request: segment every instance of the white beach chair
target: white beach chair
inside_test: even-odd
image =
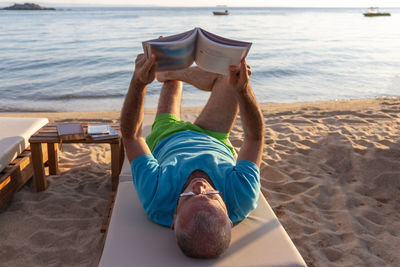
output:
[[[44,118],[26,118],[4,117],[0,117],[0,198],[0,208],[11,198],[13,194],[19,190],[33,175],[33,166],[30,158],[29,143],[29,139],[35,132],[48,123],[48,119]]]
[[[99,265],[100,267],[151,266],[306,266],[304,261],[262,194],[260,196],[257,208],[244,220],[233,228],[230,248],[219,259],[194,259],[186,257],[180,250],[175,240],[173,230],[156,224],[146,217],[145,213],[139,201],[133,184],[129,162],[126,158],[121,172],[119,184],[103,251]],[[144,133],[149,131],[150,127],[147,120],[144,121]]]

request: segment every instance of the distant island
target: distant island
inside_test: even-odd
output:
[[[49,8],[43,7],[37,4],[31,3],[26,3],[22,4],[15,4],[12,6],[6,7],[2,9],[6,10],[55,10],[55,8]]]

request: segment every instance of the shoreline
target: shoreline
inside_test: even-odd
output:
[[[382,101],[391,101],[400,99],[400,95],[399,97],[387,97],[367,98],[357,99],[335,100],[308,102],[280,103],[266,104],[260,104],[262,111],[271,114],[277,112],[290,111],[298,111],[302,109],[313,108],[323,108],[329,110],[341,111],[346,110],[353,111],[359,109],[364,109],[366,106],[370,109],[377,109]],[[106,122],[118,122],[120,117],[120,110],[102,111],[69,112],[8,112],[0,113],[0,116],[7,117],[16,117],[20,116],[27,117],[47,117],[50,122],[56,122],[89,121],[94,122],[98,121],[99,123]],[[198,114],[202,109],[202,107],[181,107],[181,114]],[[157,110],[154,108],[148,108],[144,110],[144,115],[155,115]]]

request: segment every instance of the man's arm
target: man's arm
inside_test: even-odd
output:
[[[144,154],[152,154],[146,143],[142,135],[142,126],[144,114],[144,102],[147,86],[150,83],[155,79],[155,59],[153,55],[151,59],[147,59],[143,54],[139,54],[136,59],[135,64],[135,70],[131,80],[128,92],[125,99],[121,114],[121,132],[126,153],[129,161],[131,162],[136,158]]]
[[[240,149],[237,160],[247,160],[255,163],[259,167],[260,167],[263,150],[264,140],[264,121],[262,113],[250,85],[249,80],[250,70],[246,63],[245,59],[243,59],[239,69],[236,67],[230,67],[230,83],[235,88],[237,100],[238,100],[240,113],[244,131],[244,141]]]

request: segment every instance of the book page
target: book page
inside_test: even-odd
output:
[[[143,47],[147,57],[150,57],[152,53],[156,56],[157,66],[157,71],[177,70],[186,68],[190,66],[194,61],[195,47],[196,43],[197,29],[196,29],[180,34],[152,40],[143,42]]]
[[[199,32],[200,30],[204,36],[208,39],[222,45],[234,46],[241,47],[249,47],[253,44],[252,43],[235,40],[222,37],[207,31],[203,29],[199,28]]]
[[[198,66],[208,71],[222,74],[227,75],[229,74],[229,65],[239,65],[242,58],[246,56],[250,48],[251,43],[242,42],[228,39],[211,34],[203,30],[199,30],[198,33],[197,47],[196,52],[195,61]]]

